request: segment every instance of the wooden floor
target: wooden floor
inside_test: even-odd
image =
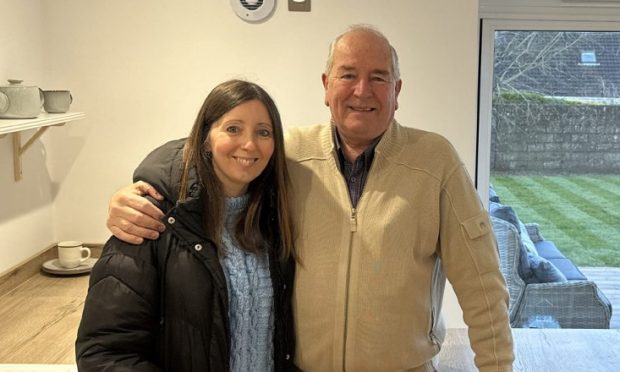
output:
[[[599,288],[610,301],[612,305],[612,315],[610,328],[620,329],[620,268],[598,267],[581,267],[579,268],[588,279],[594,281]]]
[[[74,344],[88,285],[89,275],[67,277],[51,276],[43,273],[39,273],[30,278],[14,290],[0,297],[0,363],[67,364],[75,364]]]

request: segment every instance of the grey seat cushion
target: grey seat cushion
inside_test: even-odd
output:
[[[561,252],[559,250],[552,241],[544,240],[535,243],[536,248],[540,256],[544,257],[548,260],[563,273],[567,280],[587,280],[584,274],[578,269],[576,265]]]
[[[535,243],[536,250],[537,250],[539,255],[545,258],[549,259],[562,258],[566,258],[564,254],[562,254],[552,241],[547,240],[543,240]]]
[[[528,258],[532,274],[532,276],[522,279],[528,284],[537,283],[567,282],[567,278],[560,269],[555,266],[554,263],[541,256],[537,255],[528,254]]]
[[[551,263],[563,273],[567,280],[588,280],[585,276],[577,267],[572,261],[567,258],[552,258],[548,259]]]

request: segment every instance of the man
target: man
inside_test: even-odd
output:
[[[355,26],[332,42],[326,70],[322,77],[326,103],[332,114],[331,125],[290,129],[287,141],[287,155],[294,193],[294,215],[299,233],[295,245],[301,263],[296,271],[293,303],[297,336],[296,365],[304,371],[433,371],[444,335],[440,312],[446,275],[454,287],[468,327],[476,364],[481,371],[510,371],[513,359],[512,341],[507,312],[508,295],[499,269],[498,258],[490,223],[464,167],[451,145],[443,138],[435,134],[401,126],[393,119],[401,86],[396,52],[381,33],[365,26]],[[138,195],[155,193],[142,183],[121,191],[112,199],[108,226],[117,237],[138,241],[157,225],[160,213]]]

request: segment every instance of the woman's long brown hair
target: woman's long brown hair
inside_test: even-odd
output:
[[[236,224],[235,237],[241,248],[250,252],[258,252],[266,247],[268,241],[279,242],[279,247],[275,247],[283,259],[293,255],[294,231],[290,209],[290,185],[284,150],[283,128],[279,112],[273,100],[265,90],[256,84],[241,80],[230,80],[216,86],[206,98],[198,114],[184,148],[183,161],[183,169],[181,178],[179,198],[184,201],[189,195],[189,175],[191,170],[195,168],[200,188],[200,196],[203,206],[203,224],[209,238],[215,241],[221,254],[221,240],[224,221],[224,196],[221,183],[216,175],[211,158],[205,147],[209,131],[214,123],[230,110],[245,102],[257,100],[265,105],[273,126],[274,150],[271,158],[263,172],[249,184],[248,191],[250,198],[245,212],[241,214]]]

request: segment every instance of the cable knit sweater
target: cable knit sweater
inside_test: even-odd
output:
[[[226,198],[226,221],[223,233],[223,246],[225,254],[220,260],[225,275],[228,288],[229,298],[231,341],[230,371],[273,371],[273,289],[271,285],[270,276],[266,251],[258,255],[247,252],[239,248],[234,238],[234,228],[235,221],[248,203],[249,195],[245,195],[237,198]]]

